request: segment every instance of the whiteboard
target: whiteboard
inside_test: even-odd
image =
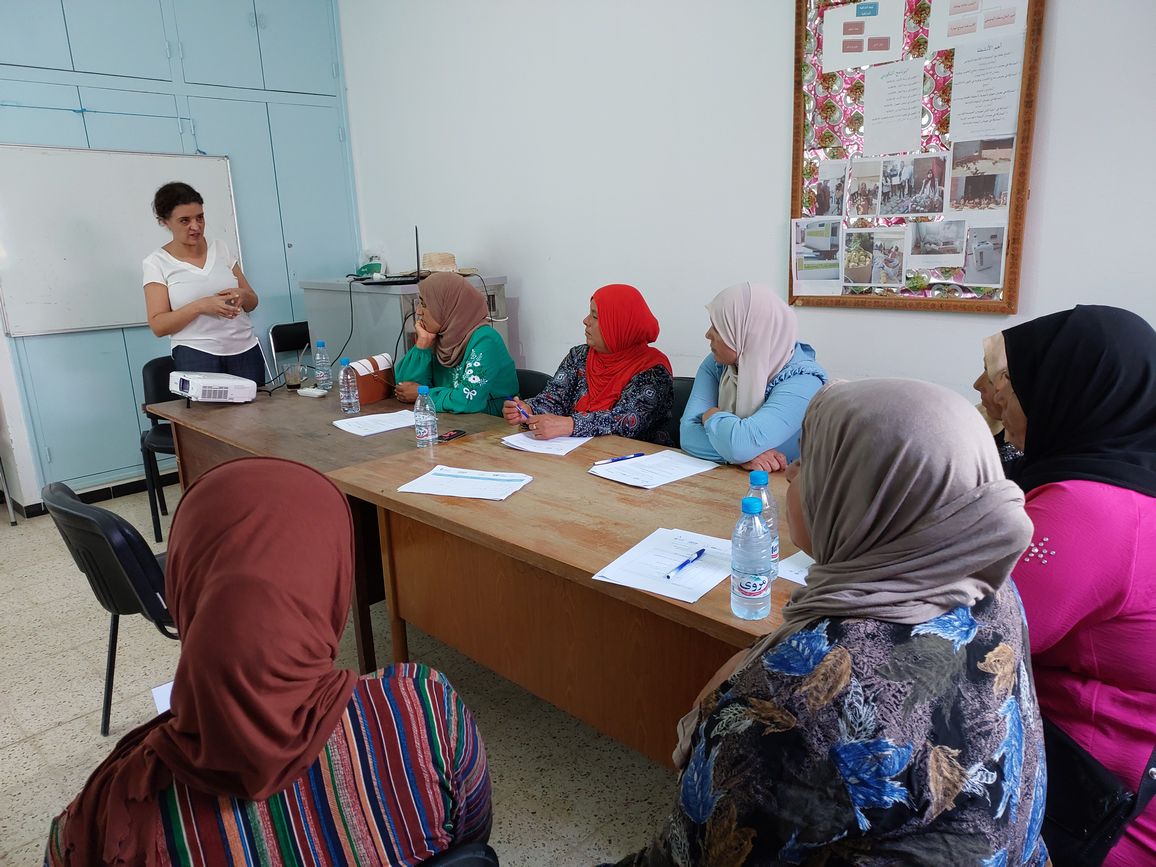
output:
[[[5,334],[19,336],[142,325],[147,324],[141,263],[149,253],[171,240],[170,232],[158,224],[150,209],[155,191],[166,182],[183,181],[193,186],[205,200],[206,238],[223,240],[239,258],[240,252],[228,157],[218,157],[0,145],[0,300]]]

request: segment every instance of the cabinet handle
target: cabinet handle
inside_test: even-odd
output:
[[[291,249],[292,247],[293,249],[293,243],[289,242],[291,243],[287,243],[287,248]]]
[[[247,18],[248,16],[249,25],[255,29],[257,26],[257,17],[255,12],[249,12]]]
[[[260,13],[257,17],[258,25],[259,29],[267,29],[267,21],[266,17],[264,13]]]

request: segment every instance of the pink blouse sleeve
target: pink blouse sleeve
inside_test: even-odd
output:
[[[1132,510],[1129,499],[1112,495],[1117,489],[1099,483],[1074,481],[1045,485],[1027,494],[1026,510],[1035,525],[1031,544],[1011,573],[1025,607],[1032,655],[1047,651],[1081,624],[1101,622],[1120,613],[1130,591],[1136,520],[1135,514],[1121,514],[1122,509]],[[1125,540],[1131,527],[1132,543]]]

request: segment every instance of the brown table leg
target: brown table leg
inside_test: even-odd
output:
[[[371,603],[379,598],[380,578],[381,547],[374,513],[376,508],[370,504],[351,497],[349,503],[353,518],[355,558],[355,576],[352,609],[359,670],[363,675],[377,670],[371,611]]]
[[[378,509],[378,530],[380,545],[380,555],[386,599],[389,609],[391,632],[392,659],[395,664],[409,661],[408,639],[406,622],[401,616],[398,596],[397,575],[394,555],[391,513],[383,508]]]

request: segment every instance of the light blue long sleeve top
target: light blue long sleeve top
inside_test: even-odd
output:
[[[803,418],[810,401],[827,380],[827,373],[816,361],[816,353],[810,345],[796,342],[795,351],[785,367],[769,381],[763,406],[748,418],[741,418],[730,412],[720,411],[711,416],[704,427],[702,414],[718,405],[719,386],[725,367],[708,354],[698,369],[690,397],[680,422],[680,445],[683,450],[697,457],[722,463],[741,464],[770,449],[780,450],[791,462],[799,456],[798,442]]]

